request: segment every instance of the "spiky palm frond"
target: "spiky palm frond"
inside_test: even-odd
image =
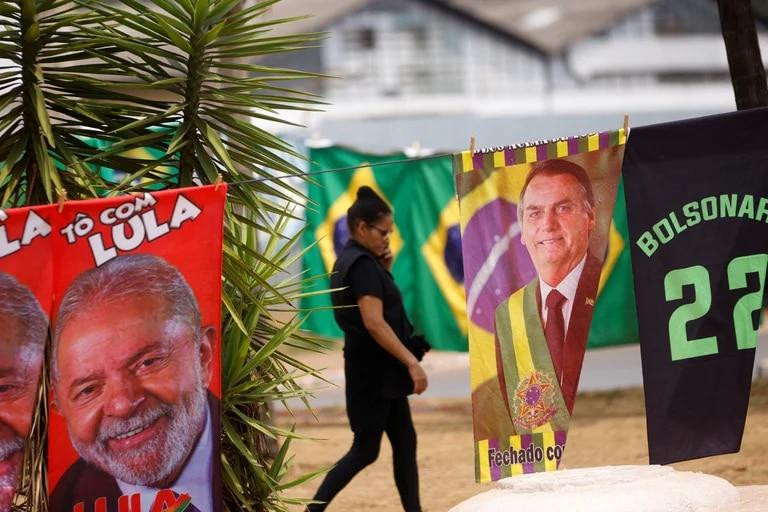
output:
[[[288,250],[300,239],[300,233],[290,239],[281,241],[274,237],[258,252],[271,262],[266,264],[255,257],[257,233],[250,224],[232,221],[232,231],[237,233],[241,242],[236,250],[240,259],[274,284],[273,289],[262,287],[253,279],[238,285],[231,283],[225,285],[225,296],[230,314],[223,327],[223,336],[226,341],[222,358],[222,375],[225,392],[223,407],[226,412],[223,422],[224,434],[227,441],[224,445],[222,478],[226,492],[225,501],[230,510],[269,511],[285,511],[286,504],[296,500],[286,500],[281,492],[316,476],[317,472],[305,475],[293,482],[285,482],[287,449],[295,433],[275,426],[270,420],[268,403],[295,398],[305,399],[308,394],[297,385],[295,379],[303,375],[318,375],[316,371],[282,351],[288,344],[317,352],[324,349],[320,341],[302,336],[298,331],[301,321],[288,304],[296,301],[300,292],[301,276],[285,274],[274,269],[291,267],[297,255]],[[268,445],[280,439],[286,440],[276,455],[271,457]],[[276,232],[283,232],[287,216],[278,219],[274,228]],[[274,312],[274,306],[282,306],[279,319]],[[244,287],[250,287],[251,294],[241,293]]]
[[[107,58],[118,50],[108,42],[86,36],[89,29],[115,23],[68,0],[7,0],[0,3],[0,167],[0,205],[42,204],[54,201],[63,189],[73,197],[92,197],[108,186],[83,163],[101,151],[86,142],[91,137],[135,146],[146,141],[133,139],[146,135],[132,129],[115,136],[115,130],[128,124],[135,116],[129,104],[137,97],[122,94],[114,87],[123,81],[119,63]],[[160,108],[151,101],[144,101],[142,111]],[[148,137],[148,142],[161,139],[164,135],[155,133]]]
[[[297,156],[291,146],[253,122],[281,122],[281,111],[317,108],[317,98],[283,86],[283,82],[317,75],[261,66],[253,60],[260,56],[297,49],[320,39],[318,34],[272,37],[271,28],[291,20],[268,20],[264,15],[277,0],[254,1],[228,0],[0,0],[0,101],[0,202],[2,207],[53,202],[63,190],[71,199],[213,182],[220,176],[227,182],[255,180],[230,187],[223,257],[223,480],[226,506],[231,510],[280,511],[293,501],[281,495],[296,482],[283,482],[288,447],[295,434],[270,424],[267,403],[305,395],[294,378],[315,371],[283,352],[288,344],[319,351],[320,343],[299,333],[300,320],[295,314],[302,276],[285,272],[296,257],[292,249],[300,238],[284,235],[291,205],[305,200],[287,181],[271,179],[276,175],[300,174],[286,157]],[[27,459],[26,473],[43,482],[25,481],[21,509],[45,512],[44,479],[39,467],[42,451]],[[29,446],[39,450],[44,444],[44,414],[34,424],[38,437]],[[98,174],[102,168],[121,170],[123,177],[112,183]],[[269,438],[283,442],[276,454],[268,455],[263,448]]]

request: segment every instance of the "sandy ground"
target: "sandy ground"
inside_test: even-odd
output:
[[[468,498],[491,488],[491,484],[483,485],[474,483],[473,451],[471,429],[471,410],[469,400],[441,399],[420,399],[412,404],[419,443],[418,455],[423,509],[427,512],[445,511]],[[582,394],[577,398],[564,464],[566,468],[648,463],[646,432],[642,391],[637,388],[619,391]],[[723,477],[735,485],[768,485],[768,378],[754,382],[741,453],[674,464],[678,470],[699,471]],[[292,418],[283,414],[279,415],[280,424],[296,423],[298,433],[314,439],[298,440],[294,446],[294,458],[289,477],[332,465],[349,448],[351,437],[343,406],[318,409],[318,420],[303,412]],[[385,437],[378,460],[362,472],[342,491],[328,508],[329,512],[354,511],[402,511],[392,476],[391,451]],[[320,482],[318,478],[288,493],[291,497],[311,497]]]

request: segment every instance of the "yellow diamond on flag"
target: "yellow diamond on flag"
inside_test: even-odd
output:
[[[439,223],[422,247],[422,254],[445,300],[448,304],[462,333],[466,335],[468,330],[466,308],[466,294],[463,281],[463,268],[461,258],[461,244],[459,234],[459,208],[457,199],[453,198],[440,213]],[[455,248],[450,255],[449,248]]]
[[[610,227],[608,239],[608,249],[601,273],[598,289],[598,297],[601,292],[619,258],[619,257],[625,246],[625,241],[617,229],[613,220],[612,221]]]
[[[315,238],[318,244],[326,270],[330,273],[340,250],[348,240],[349,236],[346,220],[347,211],[355,200],[357,191],[362,186],[369,186],[383,199],[391,205],[391,203],[379,187],[376,181],[371,167],[364,162],[354,173],[347,188],[331,205],[328,210],[324,221],[315,231]],[[403,241],[397,226],[393,224],[393,231],[390,237],[390,249],[395,259],[403,246]]]

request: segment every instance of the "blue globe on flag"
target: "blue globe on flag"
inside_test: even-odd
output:
[[[333,232],[333,241],[334,251],[337,257],[338,257],[349,239],[349,232],[347,224],[347,215],[343,215],[335,221]]]
[[[503,199],[497,198],[482,206],[468,222],[464,234],[464,246],[475,250],[465,252],[464,267],[466,283],[468,315],[475,324],[491,332],[494,330],[495,308],[514,292],[524,286],[537,275],[526,249],[521,243],[516,204]]]

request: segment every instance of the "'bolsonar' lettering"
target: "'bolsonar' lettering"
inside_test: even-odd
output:
[[[729,218],[746,218],[760,222],[768,223],[768,198],[760,197],[756,198],[749,194],[721,194],[717,196],[709,196],[687,203],[678,211],[672,211],[653,224],[650,229],[643,231],[635,243],[647,257],[651,257],[659,248],[673,240],[684,231],[703,222]]]

